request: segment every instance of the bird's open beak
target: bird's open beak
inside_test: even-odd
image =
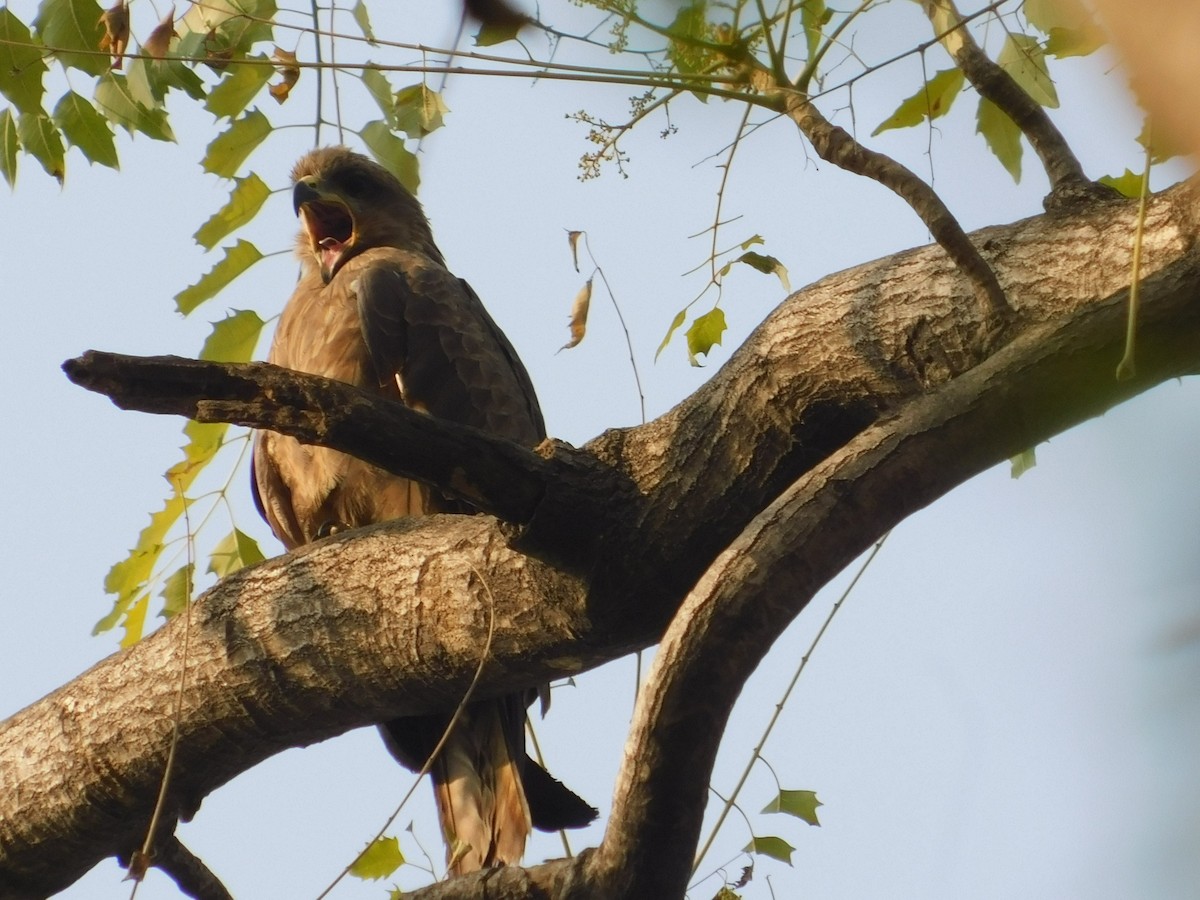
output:
[[[334,194],[322,192],[312,179],[302,179],[296,182],[293,192],[294,208],[301,221],[312,251],[318,259],[323,280],[327,284],[348,256],[347,251],[353,243],[355,235],[353,216],[347,204]]]

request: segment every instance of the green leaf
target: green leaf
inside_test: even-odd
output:
[[[805,0],[801,5],[801,23],[805,33],[808,53],[807,59],[811,60],[820,46],[823,28],[832,18],[832,10],[828,9],[824,0]]]
[[[1045,107],[1058,108],[1059,102],[1054,85],[1047,68],[1044,52],[1038,41],[1030,36],[1018,33],[1009,33],[997,59],[999,63],[1030,96],[1036,102]]]
[[[1028,22],[1035,28],[1044,34],[1049,35],[1056,29],[1084,30],[1096,28],[1094,18],[1079,0],[1025,0],[1023,11]]]
[[[350,867],[349,872],[357,878],[376,880],[387,877],[404,863],[404,858],[399,846],[397,837],[381,837],[372,842],[359,856]]]
[[[1106,43],[1106,38],[1093,17],[1079,0],[1025,0],[1024,11],[1028,22],[1046,36],[1045,53],[1059,58],[1088,55]]]
[[[367,8],[363,0],[358,0],[351,11],[353,19],[368,42],[374,44],[376,40],[369,18]]]
[[[113,134],[108,122],[86,98],[73,91],[68,91],[60,100],[54,109],[53,118],[68,142],[79,149],[91,163],[97,163],[115,169],[119,169],[119,161]]]
[[[872,132],[872,137],[886,130],[916,126],[927,120],[931,121],[946,114],[964,86],[965,80],[963,72],[958,67],[936,72],[923,87],[915,93],[901,102],[897,109]]]
[[[19,142],[26,152],[34,156],[46,172],[55,178],[61,185],[65,176],[65,150],[59,131],[50,117],[42,113],[20,113],[17,124],[17,131]]]
[[[10,186],[14,188],[17,171],[17,153],[19,146],[16,123],[10,108],[5,108],[0,114],[0,171]]]
[[[377,68],[373,67],[375,64],[368,62],[366,67],[362,70],[360,78],[385,117],[387,124],[394,128],[396,124],[396,112],[394,94],[390,83],[384,74]]]
[[[726,327],[726,321],[722,308],[716,307],[695,320],[685,334],[690,365],[695,366],[701,365],[696,357],[701,354],[707,355],[714,345],[719,345]]]
[[[816,810],[822,804],[818,799],[814,791],[798,790],[780,790],[779,794],[761,811],[765,813],[783,813],[797,817],[813,826],[820,826]]]
[[[234,60],[244,57],[254,44],[269,42],[273,37],[272,22],[277,11],[275,0],[207,0],[201,4],[195,4],[177,25],[181,40],[178,52],[182,55],[192,55],[196,39],[193,35],[199,35],[205,49],[217,52],[228,51]]]
[[[236,528],[216,545],[211,554],[208,572],[222,578],[244,567],[258,563],[265,559],[257,542]]]
[[[33,113],[41,111],[42,97],[44,93],[43,78],[48,71],[36,42],[27,26],[5,6],[0,7],[0,92],[21,112]]]
[[[1143,174],[1134,172],[1127,168],[1120,176],[1102,176],[1098,181],[1115,189],[1124,196],[1130,198],[1136,198],[1140,196],[1143,179]]]
[[[254,539],[235,528],[234,533],[236,537],[238,554],[245,566],[254,565],[267,559]]]
[[[721,889],[714,895],[713,900],[741,900],[741,895],[738,894],[726,885],[721,887]]]
[[[173,56],[163,59],[133,59],[128,61],[127,68],[131,91],[135,99],[153,109],[161,106],[167,93],[173,88],[181,89],[193,100],[203,100],[207,94],[207,87],[201,78],[182,60]],[[203,55],[203,51],[198,49],[196,54]]]
[[[672,23],[666,30],[671,42],[667,54],[679,72],[686,74],[696,73],[706,70],[713,61],[711,52],[701,46],[697,46],[697,42],[707,40],[709,36],[707,17],[707,3],[703,0],[695,0],[681,8]],[[700,99],[705,100],[704,94],[696,94]]]
[[[747,250],[752,246],[765,244],[765,239],[760,235],[756,234],[739,244],[742,250]]]
[[[1029,448],[1011,458],[1011,478],[1016,479],[1035,467],[1036,467],[1036,459],[1035,448]]]
[[[1148,116],[1143,123],[1143,127],[1136,139],[1141,146],[1150,152],[1150,164],[1156,165],[1180,155],[1184,152],[1161,127],[1153,127],[1151,120]]]
[[[127,557],[112,566],[104,580],[105,592],[118,595],[112,611],[94,626],[92,634],[98,634],[114,627],[122,616],[130,617],[137,597],[142,593],[152,574],[155,565],[163,549],[165,536],[182,513],[184,506],[182,495],[174,494],[167,499],[162,509],[151,515],[150,522],[140,533],[137,541]],[[140,625],[136,633],[140,638]],[[130,637],[127,627],[126,640]],[[149,597],[141,597],[143,603]],[[140,614],[144,620],[145,610]]]
[[[1014,179],[1020,182],[1022,149],[1020,130],[1007,114],[989,100],[981,98],[978,106],[976,131],[983,136],[989,148]]]
[[[152,65],[157,65],[154,61],[143,59],[133,59],[128,61],[126,69],[126,85],[133,100],[138,104],[150,110],[158,110],[162,108],[165,95],[165,89],[162,85],[157,83],[158,79],[151,72]]]
[[[377,120],[369,123],[358,133],[376,160],[391,172],[411,193],[416,194],[419,184],[418,162],[415,155],[408,150],[403,140],[399,138],[390,130],[385,122]]]
[[[478,47],[494,46],[516,38],[520,30],[522,23],[514,17],[512,21],[505,22],[498,24],[483,24],[474,37],[474,45]]]
[[[791,294],[791,289],[787,269],[775,257],[761,254],[751,251],[742,254],[732,262],[743,263],[765,274],[775,274],[779,279],[785,292]]]
[[[1052,28],[1045,44],[1045,53],[1060,59],[1064,58],[1090,55],[1107,43],[1104,33],[1096,27],[1079,29]]]
[[[221,82],[211,90],[205,103],[205,108],[216,117],[232,119],[241,113],[269,80],[274,70],[272,66],[267,64],[268,59],[263,53],[249,58],[263,63],[231,64]]]
[[[443,115],[449,111],[440,94],[430,89],[422,82],[401,89],[395,94],[396,128],[406,133],[410,138],[422,138],[443,125]]]
[[[97,106],[108,120],[126,129],[129,133],[140,132],[153,139],[173,142],[175,138],[168,123],[165,110],[160,108],[150,109],[136,100],[125,77],[109,72],[98,80],[94,96]]]
[[[237,310],[215,324],[200,353],[201,359],[219,362],[249,362],[253,354],[265,323],[253,310]]]
[[[686,308],[678,311],[657,350],[655,356],[655,362],[671,340],[675,331],[684,323],[686,316]]]
[[[160,74],[165,71],[165,66],[158,60],[137,58],[127,60],[125,69],[127,85],[134,100],[148,109],[162,109],[169,86]]]
[[[174,490],[161,509],[150,517],[150,522],[140,533],[137,541],[127,557],[112,566],[104,581],[105,592],[117,595],[112,611],[95,625],[93,635],[109,630],[124,616],[125,635],[121,646],[127,646],[140,638],[148,600],[147,587],[164,548],[166,535],[182,515],[185,506],[184,495],[197,476],[221,448],[228,426],[224,423],[203,423],[188,421],[182,429],[187,441],[182,448],[183,459],[169,468],[164,476]]]
[[[170,619],[186,609],[192,598],[191,594],[194,583],[194,566],[189,563],[178,569],[165,579],[163,589],[160,594],[164,601],[161,613],[165,618]]]
[[[164,475],[169,484],[178,485],[181,491],[186,491],[196,477],[213,458],[224,444],[224,437],[229,427],[227,423],[201,423],[189,419],[182,431],[189,441],[182,447],[184,458],[169,468]]]
[[[195,241],[207,250],[213,249],[219,241],[250,221],[256,216],[270,194],[269,188],[254,172],[244,177],[235,179],[235,185],[226,204],[203,224],[194,235]]]
[[[164,83],[182,90],[193,100],[201,100],[205,98],[208,89],[199,75],[183,61],[174,58],[170,58],[158,66],[158,70]]]
[[[178,311],[185,315],[190,314],[202,303],[212,298],[237,277],[263,257],[255,245],[245,240],[239,240],[234,246],[226,248],[224,258],[197,282],[174,296]]]
[[[270,122],[264,114],[255,109],[233,123],[227,130],[220,134],[208,145],[202,164],[204,169],[221,177],[232,178],[246,159],[271,132]]]
[[[126,609],[124,622],[122,624],[124,634],[120,642],[120,646],[126,649],[139,641],[144,633],[144,624],[149,602],[149,594],[143,594]]]
[[[109,60],[105,55],[96,53],[104,30],[99,21],[103,11],[96,0],[43,0],[34,23],[40,42],[57,49],[56,56],[64,67],[75,68],[94,76],[103,75],[108,68]]]
[[[748,852],[767,856],[792,866],[791,855],[795,848],[781,838],[772,836],[764,837],[755,836],[748,845],[744,848],[744,852]]]

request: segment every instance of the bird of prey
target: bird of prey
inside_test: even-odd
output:
[[[279,321],[268,360],[277,365],[350,383],[436,417],[483,429],[531,447],[546,437],[541,411],[525,368],[470,286],[448,270],[418,201],[385,168],[342,146],[309,152],[292,170],[294,208],[303,225],[299,239],[301,277]],[[531,826],[546,830],[585,826],[597,813],[525,754],[524,729],[530,693],[469,704],[430,771],[451,874],[519,862]],[[392,474],[347,455],[267,431],[255,437],[252,480],[258,509],[288,550],[341,530],[405,516],[472,511],[465,503],[445,497],[435,488]],[[391,753],[411,770],[422,768],[448,724],[450,715],[402,718],[379,726]]]

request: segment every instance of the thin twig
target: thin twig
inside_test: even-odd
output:
[[[311,13],[313,24],[312,34],[314,45],[314,57],[318,66],[316,77],[316,114],[314,126],[314,147],[320,147],[320,141],[323,106],[323,88],[324,78],[322,69],[323,65],[321,45],[321,35],[319,17],[319,9],[317,0],[311,0]]]
[[[597,263],[594,255],[590,248],[588,233],[584,231],[583,236],[586,249],[590,258],[595,266],[595,271],[600,275],[617,316],[620,325],[623,331],[639,401],[641,423],[646,424],[645,396],[636,360],[630,332],[614,293],[602,267]]]
[[[761,752],[780,717],[800,677],[817,646],[837,613],[842,607],[882,548],[889,535],[890,530],[877,541],[845,589],[833,605],[801,660],[792,678],[775,708],[740,777],[694,861],[692,872],[693,877],[707,853],[746,782],[756,762],[761,759]]]
[[[183,512],[186,534],[187,560],[184,569],[183,595],[184,599],[184,624],[178,684],[171,736],[159,791],[140,854],[135,853],[128,868],[135,882],[131,898],[136,895],[137,887],[145,870],[144,866],[152,863],[155,838],[161,816],[165,806],[179,741],[185,691],[190,639],[192,596],[192,574],[194,567],[193,533],[191,529],[187,498],[183,496]],[[182,497],[183,489],[180,480],[174,482],[175,489]]]
[[[1144,236],[1149,180],[1153,154],[1153,149],[1151,128],[1148,124],[1145,145],[1145,163],[1141,182],[1132,256],[1125,349],[1123,356],[1116,369],[1116,378],[1122,381],[1132,379],[1136,373],[1135,360],[1135,352],[1141,276],[1141,259]]]

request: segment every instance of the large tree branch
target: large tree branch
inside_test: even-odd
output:
[[[484,692],[499,692],[591,666],[657,640],[683,600],[737,619],[763,581],[816,586],[896,518],[959,483],[979,466],[1085,418],[1161,379],[1200,370],[1200,277],[1195,200],[1179,187],[1151,205],[1144,260],[1141,381],[1120,384],[1112,376],[1121,342],[1132,214],[1124,205],[986,230],[974,236],[994,264],[1019,312],[1009,347],[972,372],[970,333],[978,323],[970,289],[940,249],[924,248],[830,277],[795,296],[765,322],[712,381],[670,413],[644,427],[602,435],[584,449],[631,491],[598,527],[594,567],[572,573],[514,552],[490,519],[443,517],[352,532],[228,578],[196,604],[178,772],[167,813],[189,815],[208,792],[272,753],[381,718],[454,706],[474,671],[489,609],[478,571],[496,599],[497,627]],[[0,784],[14,788],[0,791],[0,894],[36,897],[62,887],[103,856],[133,847],[153,801],[171,723],[152,691],[172,692],[179,666],[178,623],[125,651],[0,725]],[[725,701],[681,716],[655,714],[688,695],[673,679],[705,677],[689,662],[656,680],[646,699],[613,821],[601,849],[548,878],[593,885],[618,877],[619,862],[678,838],[703,806],[693,787],[676,798],[673,778],[707,772],[708,747],[717,739]],[[727,630],[723,691],[738,691],[741,676],[805,600],[802,590],[791,608],[764,607],[765,621]],[[960,393],[967,411],[911,438],[955,450],[950,464],[902,440],[921,404],[952,411]],[[788,511],[815,536],[798,538],[776,522],[780,508],[755,521],[788,488],[813,497]],[[665,854],[664,884],[675,884],[691,846]],[[747,572],[743,588],[712,591],[717,571]],[[665,653],[696,640],[679,621]],[[678,741],[699,726],[707,738],[680,751]],[[883,455],[864,470],[855,470],[877,445]]]
[[[663,638],[635,712],[626,757],[638,763],[622,767],[604,840],[586,867],[590,882],[604,886],[598,896],[679,897],[686,889],[720,739],[741,688],[774,642],[822,586],[890,528],[979,472],[1182,371],[1199,372],[1200,309],[1159,319],[1154,372],[1142,372],[1138,384],[1116,383],[1112,360],[1120,355],[1119,310],[1105,310],[1072,322],[1035,328],[974,369],[930,395],[914,398],[895,414],[869,428],[800,479],[749,524],[708,569],[682,605]],[[1193,307],[1200,290],[1192,284],[1179,299],[1190,294]]]
[[[265,363],[237,364],[204,362],[176,357],[137,357],[92,351],[62,364],[67,376],[79,386],[107,395],[122,409],[187,416],[202,422],[227,422],[278,431],[306,442],[342,450],[399,475],[420,479],[472,504],[477,509],[523,527],[523,549],[541,553],[570,568],[590,566],[596,527],[618,497],[632,503],[631,493],[620,484],[616,472],[561,442],[547,441],[535,451],[483,431],[414,411],[398,402],[331,379],[295,372]]]
[[[305,746],[356,727],[402,715],[454,707],[473,676],[494,596],[496,625],[485,693],[499,693],[582,670],[610,657],[588,620],[583,582],[510,550],[494,519],[482,517],[439,516],[396,522],[322,541],[225,578],[193,605],[179,743],[164,818],[190,818],[207,794],[237,774],[289,746]],[[183,616],[131,648],[106,658],[70,684],[3,722],[0,732],[0,897],[42,897],[68,884],[106,855],[125,854],[141,844],[165,763],[181,670]]]
[[[1121,310],[1115,304],[1083,310],[1071,318],[1034,327],[982,364],[930,394],[915,397],[862,433],[798,480],[748,525],[700,578],[668,628],[639,699],[605,837],[594,854],[530,870],[528,886],[512,874],[512,897],[540,897],[548,884],[569,886],[550,890],[548,897],[675,897],[684,895],[707,798],[710,773],[728,717],[743,685],[779,635],[826,582],[889,528],[981,471],[1176,374],[1200,372],[1200,272],[1194,262],[1170,275],[1174,300],[1160,305],[1144,324],[1156,333],[1148,349],[1155,369],[1139,373],[1137,382],[1117,382],[1114,363],[1121,355]],[[482,877],[461,893],[415,892],[414,898],[491,896]]]

